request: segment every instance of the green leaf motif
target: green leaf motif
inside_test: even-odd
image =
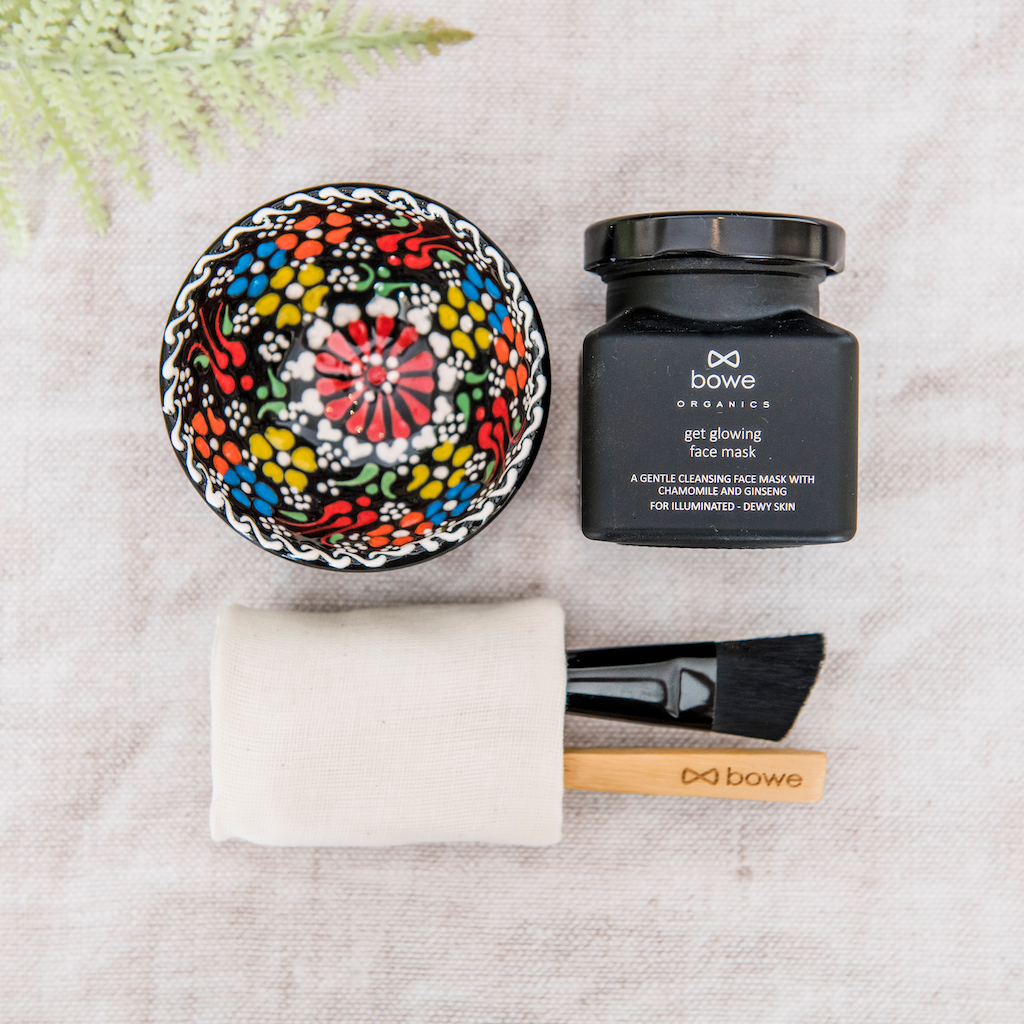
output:
[[[143,132],[153,127],[174,156],[189,168],[195,168],[197,143],[222,156],[217,126],[226,124],[252,145],[263,127],[280,129],[285,109],[293,116],[302,112],[294,87],[312,89],[323,101],[331,100],[337,86],[358,87],[358,73],[373,77],[406,61],[417,63],[423,50],[435,56],[441,47],[469,40],[473,34],[435,20],[396,22],[389,13],[375,18],[369,6],[349,18],[344,0],[269,0],[4,0],[0,0],[0,229],[16,252],[23,252],[29,241],[29,226],[17,192],[18,164],[58,160],[95,229],[104,231],[109,221],[93,174],[103,159],[116,165],[141,196],[148,196],[148,180],[140,153]]]

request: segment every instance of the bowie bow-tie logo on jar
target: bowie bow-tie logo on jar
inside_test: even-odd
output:
[[[550,378],[545,337],[531,297],[510,263],[480,230],[450,209],[414,193],[372,185],[331,185],[295,193],[262,207],[229,228],[198,261],[175,301],[164,335],[161,368],[163,409],[171,441],[196,490],[231,527],[266,550],[301,563],[344,571],[386,569],[430,559],[473,536],[499,512],[520,486],[536,454],[546,424]]]

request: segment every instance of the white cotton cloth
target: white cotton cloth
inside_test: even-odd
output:
[[[563,782],[563,725],[566,679],[563,610],[554,600],[536,599],[489,605],[453,605],[387,608],[324,614],[260,611],[232,605],[219,618],[212,660],[212,775],[211,833],[215,841],[236,838],[273,846],[360,846],[465,841],[541,846],[560,841]]]

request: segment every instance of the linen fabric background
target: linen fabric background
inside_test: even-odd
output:
[[[95,237],[53,167],[25,177],[36,240],[23,262],[0,254],[4,387],[2,784],[0,1022],[16,1022],[594,1022],[1019,1024],[1024,993],[1020,576],[1024,561],[1024,357],[1020,313],[1024,219],[1024,7],[1011,1],[873,0],[835,6],[785,0],[482,4],[466,0],[404,0],[400,9],[475,30],[475,40],[320,103],[251,150],[229,137],[227,160],[188,175],[149,138],[153,200],[140,202],[111,170],[101,181],[113,216],[109,234]],[[384,605],[507,600],[538,595],[563,603],[569,647],[744,638],[821,629],[829,640],[824,671],[786,744],[830,754],[825,799],[811,806],[566,792],[562,844],[544,850],[449,844],[385,849],[271,849],[210,839],[209,657],[217,615],[232,602],[267,609],[335,611]],[[249,209],[297,188],[344,180],[389,183],[434,197],[478,223],[514,261],[537,303],[552,350],[554,404],[540,456],[518,497],[477,539],[433,562],[380,575],[329,574],[276,559],[235,536],[194,493],[165,437],[156,378],[161,330],[181,280],[217,233]],[[583,228],[604,216],[663,209],[753,209],[823,216],[848,229],[847,271],[822,285],[822,314],[861,340],[860,533],[846,545],[770,551],[643,550],[586,541],[576,524],[576,370],[582,337],[603,320],[603,284],[581,270]],[[569,745],[680,745],[678,733],[570,717],[564,738]]]

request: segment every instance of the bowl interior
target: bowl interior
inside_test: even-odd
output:
[[[161,369],[164,412],[171,440],[189,477],[211,507],[239,532],[272,553],[327,569],[387,569],[429,558],[473,536],[503,507],[523,480],[542,437],[549,391],[548,355],[540,321],[523,283],[500,251],[467,220],[422,196],[378,186],[333,185],[291,195],[255,211],[224,233],[198,262],[178,295],[166,328]]]

